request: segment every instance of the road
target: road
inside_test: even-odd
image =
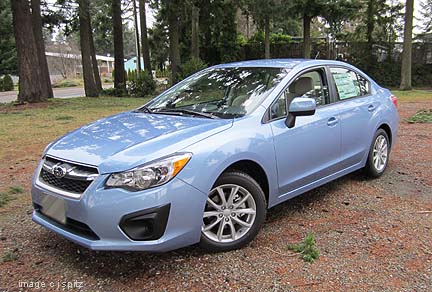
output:
[[[84,96],[85,95],[84,88],[80,87],[71,87],[69,88],[53,88],[54,97],[57,98],[68,98]],[[15,101],[17,100],[17,96],[18,92],[16,91],[9,91],[7,92],[0,92],[0,103],[5,103]],[[106,84],[102,86],[105,88],[109,88],[113,86],[110,84]]]

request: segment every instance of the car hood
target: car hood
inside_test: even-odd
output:
[[[232,126],[233,121],[225,119],[211,119],[203,118],[133,112],[127,112],[102,119],[82,127],[58,139],[50,145],[46,151],[48,155],[67,160],[97,166],[101,174],[126,170],[142,164],[179,151],[188,146],[227,129]]]

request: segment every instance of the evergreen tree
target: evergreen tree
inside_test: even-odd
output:
[[[16,74],[18,69],[17,60],[17,56],[16,52],[15,41],[13,33],[12,18],[12,14],[9,0],[0,0],[0,76],[6,74]]]

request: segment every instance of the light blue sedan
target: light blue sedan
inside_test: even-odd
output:
[[[267,209],[298,195],[359,169],[364,169],[371,177],[379,177],[385,170],[389,160],[390,149],[395,143],[398,124],[397,100],[390,91],[381,87],[364,73],[349,64],[337,61],[281,59],[249,61],[218,65],[199,72],[179,83],[138,109],[102,119],[69,133],[50,144],[45,151],[34,176],[32,194],[34,207],[33,220],[72,241],[94,250],[121,250],[166,251],[197,243],[211,251],[225,251],[242,247],[254,238],[265,221]]]

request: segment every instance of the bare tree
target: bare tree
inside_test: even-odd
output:
[[[47,57],[49,61],[49,67],[55,72],[61,75],[63,79],[70,78],[76,78],[77,72],[77,66],[81,65],[79,51],[75,51],[69,48],[63,44],[52,46],[47,49],[51,50],[47,53]]]
[[[413,6],[414,0],[406,0],[405,16],[404,33],[403,49],[402,58],[401,75],[401,79],[400,90],[411,90],[412,86],[411,74],[412,54],[412,40],[413,18]]]
[[[121,4],[121,0],[112,0],[113,25],[114,49],[114,87],[117,89],[121,89],[126,90],[126,79],[124,65],[124,55],[123,36],[122,15]]]
[[[139,29],[138,22],[137,9],[136,0],[132,0],[133,8],[134,22],[135,30],[136,46],[137,60],[136,65],[137,63],[137,72],[139,73],[141,70],[141,62],[140,43]]]
[[[11,7],[12,11],[14,32],[18,59],[19,83],[19,87],[18,102],[42,102],[48,97],[43,94],[41,85],[42,83],[38,52],[32,26],[32,17],[28,0],[11,0]]]
[[[139,10],[140,18],[141,34],[141,38],[142,52],[144,63],[144,69],[150,73],[151,73],[151,67],[150,54],[148,36],[146,20],[146,0],[139,0]]]
[[[45,54],[45,47],[43,35],[42,30],[42,20],[41,16],[40,5],[41,5],[40,0],[31,0],[32,18],[33,31],[35,39],[37,50],[39,65],[41,73],[41,85],[42,95],[48,98],[53,98],[53,94],[48,66],[47,61]]]

